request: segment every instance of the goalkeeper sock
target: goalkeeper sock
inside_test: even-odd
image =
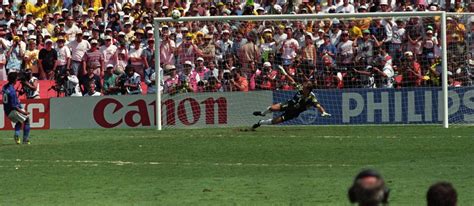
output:
[[[263,115],[265,116],[267,114],[272,113],[271,108],[272,107],[268,107],[267,110],[263,111],[262,114]]]
[[[261,125],[272,125],[272,119],[267,119],[269,120],[260,120],[259,123]]]

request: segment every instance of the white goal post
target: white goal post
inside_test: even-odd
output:
[[[309,14],[285,15],[237,16],[217,16],[183,17],[176,19],[169,17],[159,18],[155,18],[153,22],[154,26],[155,49],[155,68],[160,68],[160,34],[159,30],[162,23],[170,22],[211,21],[215,22],[230,21],[258,21],[273,20],[277,21],[286,20],[318,20],[340,18],[366,18],[370,17],[383,18],[401,17],[399,18],[414,17],[440,17],[441,21],[440,31],[441,47],[440,57],[442,62],[442,74],[441,78],[442,82],[442,124],[444,128],[448,128],[449,124],[448,103],[448,74],[446,31],[447,26],[446,16],[446,12],[442,11],[438,11],[434,12],[402,12],[372,13],[363,13],[345,14],[341,13],[333,14]],[[162,131],[162,122],[161,118],[162,114],[162,103],[162,94],[157,91],[156,100],[157,104],[156,105],[157,129]],[[157,88],[160,88],[160,84],[162,77],[159,72],[156,72],[157,76],[156,81]]]

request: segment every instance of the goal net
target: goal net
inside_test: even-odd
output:
[[[305,15],[196,17],[168,18],[154,19],[157,54],[155,62],[164,70],[157,83],[162,84],[162,92],[157,95],[157,100],[163,103],[157,111],[163,127],[249,127],[260,119],[266,119],[283,114],[278,112],[269,114],[264,118],[251,115],[255,111],[263,111],[272,104],[285,102],[293,98],[299,85],[312,81],[317,99],[332,117],[323,117],[315,108],[309,109],[290,121],[284,122],[285,125],[345,125],[368,124],[438,124],[447,127],[448,119],[445,111],[449,111],[449,122],[454,123],[474,123],[474,94],[470,69],[474,62],[472,58],[471,15],[449,15],[444,18],[445,12],[393,13],[376,13]]]

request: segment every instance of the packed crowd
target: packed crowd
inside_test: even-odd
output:
[[[142,94],[142,81],[146,84],[148,93],[156,93],[155,81],[154,42],[154,31],[158,29],[161,37],[160,54],[160,72],[163,76],[160,89],[165,93],[270,90],[291,90],[295,88],[294,82],[315,81],[319,88],[390,88],[432,86],[439,86],[441,73],[440,54],[440,19],[411,17],[404,18],[322,19],[293,21],[205,22],[200,21],[186,22],[176,21],[161,24],[157,29],[152,26],[153,17],[168,17],[176,10],[183,16],[209,16],[242,15],[348,13],[406,11],[426,12],[444,10],[452,12],[474,12],[474,3],[466,4],[456,0],[453,6],[449,1],[444,5],[423,1],[389,1],[345,0],[309,1],[305,0],[215,1],[145,1],[138,2],[117,0],[61,1],[51,0],[45,4],[44,0],[15,2],[11,0],[3,4],[0,11],[0,80],[5,80],[7,72],[19,72],[26,95],[30,98],[38,97],[38,80],[56,80],[55,90],[67,96],[130,94]],[[471,57],[474,50],[474,17],[449,14],[447,19],[448,69],[450,86],[471,86],[473,78],[471,71],[474,61]]]

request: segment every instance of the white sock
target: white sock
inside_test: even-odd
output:
[[[269,120],[260,120],[259,123],[261,125],[272,125],[272,119],[267,119]]]
[[[268,107],[267,110],[263,111],[262,114],[265,115],[271,113],[272,113],[271,108],[272,107]]]

